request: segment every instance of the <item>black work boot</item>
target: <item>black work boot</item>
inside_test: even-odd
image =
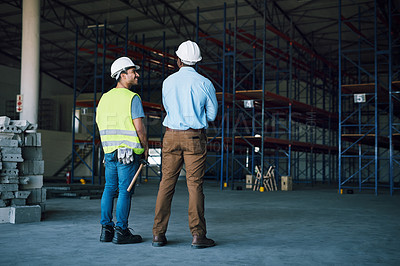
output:
[[[114,238],[113,236],[112,242],[115,244],[127,244],[138,243],[142,242],[142,237],[139,235],[133,235],[128,228],[126,229],[125,230],[117,226],[116,228],[115,226]]]
[[[102,227],[100,239],[101,242],[111,242],[113,238],[114,234],[114,230],[113,226],[107,225],[102,225]]]

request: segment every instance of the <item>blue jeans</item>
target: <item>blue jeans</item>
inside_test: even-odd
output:
[[[128,221],[131,204],[131,195],[133,194],[134,186],[130,192],[126,192],[139,166],[140,155],[134,155],[134,162],[127,164],[123,164],[117,161],[115,154],[116,152],[105,154],[105,186],[101,201],[101,225],[107,225],[114,226],[113,217],[113,207],[114,199],[117,194],[117,190],[119,189],[119,194],[116,207],[116,219],[117,221],[115,225],[125,230],[128,226]]]

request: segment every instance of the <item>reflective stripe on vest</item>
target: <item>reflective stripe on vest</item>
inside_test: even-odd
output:
[[[132,120],[131,111],[131,103],[134,96],[140,97],[136,93],[124,88],[114,88],[102,96],[98,105],[96,119],[100,134],[102,146],[105,153],[110,153],[120,148],[131,148],[137,154],[142,154],[144,150],[141,145],[134,125]]]
[[[124,135],[137,137],[137,132],[135,131],[124,130],[112,129],[105,129],[107,130],[102,130],[100,131],[100,135],[104,136],[107,135]]]
[[[103,141],[102,143],[103,147],[118,146],[121,144],[125,144],[130,147],[135,148],[141,148],[141,144],[140,143],[136,143],[123,140],[124,141]]]

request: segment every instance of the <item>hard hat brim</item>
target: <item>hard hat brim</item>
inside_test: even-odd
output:
[[[135,70],[139,70],[140,68],[140,66],[136,65],[131,67],[130,67],[125,70],[127,70],[131,68],[135,68]]]
[[[140,66],[136,65],[126,68],[120,70],[111,75],[112,79],[113,78],[119,77],[122,71],[127,71],[128,69],[135,68],[135,70],[139,70],[140,68]]]

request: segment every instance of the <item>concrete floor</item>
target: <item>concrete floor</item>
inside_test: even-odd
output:
[[[157,248],[151,246],[154,211],[158,182],[152,181],[136,187],[130,219],[130,226],[137,233],[142,235],[144,242],[139,244],[121,245],[99,242],[100,227],[99,223],[100,207],[100,200],[57,198],[48,200],[44,220],[38,223],[22,224],[0,224],[0,265],[209,265],[400,265],[400,195],[378,195],[361,193],[338,195],[336,189],[316,188],[305,188],[287,192],[261,192],[229,190],[220,191],[217,185],[208,182],[205,187],[206,201],[206,216],[208,227],[208,236],[217,242],[217,246],[207,249],[195,250],[190,247],[191,237],[187,222],[187,193],[184,181],[179,181],[173,203],[173,208],[167,237],[169,241],[168,246]]]

